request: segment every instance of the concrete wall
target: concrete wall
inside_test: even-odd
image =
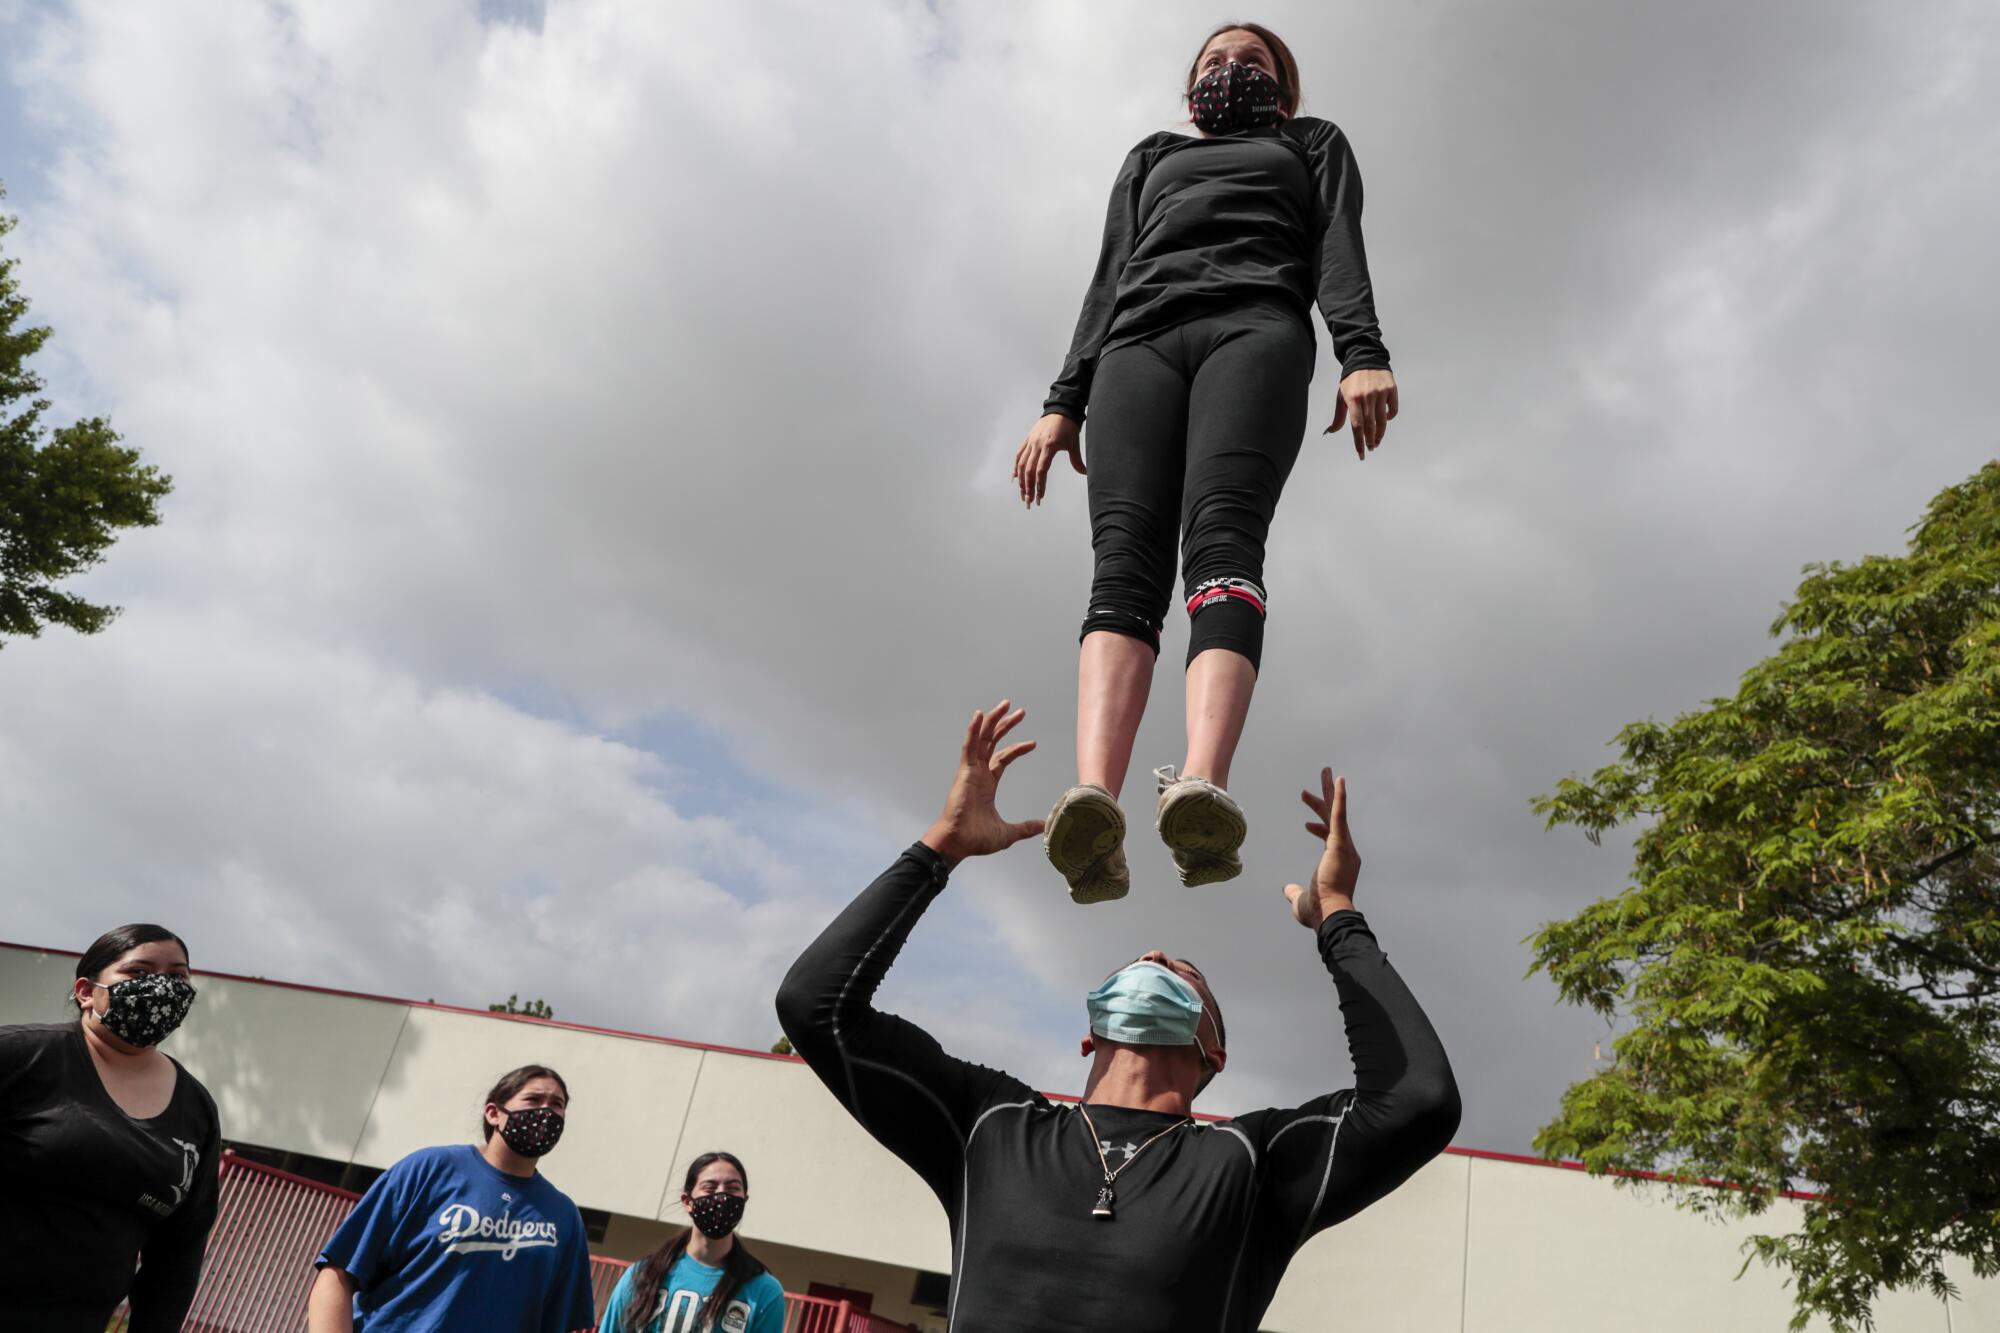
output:
[[[1755,1264],[1737,1281],[1747,1236],[1793,1229],[1799,1206],[1784,1202],[1756,1221],[1712,1222],[1674,1207],[1660,1188],[1643,1182],[1621,1186],[1574,1171],[1453,1153],[1432,1162],[1398,1192],[1344,1225],[1316,1237],[1297,1255],[1264,1324],[1287,1333],[1334,1329],[1442,1329],[1473,1333],[1585,1330],[1595,1333],[1653,1333],[1657,1330],[1699,1330],[1703,1333],[1774,1333],[1785,1328],[1792,1312],[1790,1295],[1774,1272]],[[1877,1303],[1879,1333],[1957,1333],[1998,1328],[2000,1284],[1960,1282],[1967,1300],[1950,1308],[1923,1295],[1896,1292]]]
[[[414,1148],[476,1136],[483,1093],[500,1072],[533,1061],[560,1069],[573,1091],[572,1118],[547,1174],[582,1205],[617,1214],[600,1250],[623,1259],[642,1255],[685,1218],[678,1205],[681,1171],[697,1152],[723,1147],[746,1160],[754,1188],[743,1232],[791,1290],[820,1281],[875,1292],[878,1313],[921,1325],[923,1312],[907,1304],[917,1270],[950,1270],[945,1215],[917,1178],[862,1133],[799,1062],[500,1016],[202,974],[197,1008],[167,1046],[216,1096],[229,1139],[383,1168]],[[1309,1243],[1295,1259],[1264,1325],[1275,1333],[1347,1330],[1488,1333],[1702,1329],[1702,1333],[1762,1333],[1785,1328],[1791,1302],[1777,1275],[1757,1265],[1735,1279],[1749,1233],[1791,1229],[1797,1206],[1786,1203],[1755,1222],[1714,1223],[1672,1208],[1652,1186],[1620,1188],[1573,1171],[1453,1153],[1434,1161],[1389,1199]],[[2000,1284],[1958,1272],[1962,1300],[1950,1306],[1911,1293],[1887,1297],[1876,1310],[1880,1333],[1961,1333],[2000,1328]],[[75,958],[0,945],[0,1023],[56,1021]]]

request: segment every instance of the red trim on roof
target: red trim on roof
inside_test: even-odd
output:
[[[225,1149],[222,1154],[222,1168],[226,1171],[250,1172],[271,1177],[357,1202],[363,1196],[359,1193],[265,1164],[240,1155],[235,1149]]]
[[[1535,1156],[1451,1146],[1444,1150],[1448,1153],[1471,1158],[1561,1169],[1588,1173],[1589,1169],[1582,1163],[1567,1159],[1548,1159]],[[1664,1173],[1642,1170],[1611,1169],[1601,1173],[1607,1176],[1667,1183],[1696,1184],[1706,1187],[1747,1192],[1750,1188],[1728,1181],[1707,1178],[1687,1179]],[[1817,1202],[1825,1198],[1821,1194],[1807,1191],[1785,1190],[1778,1193],[1782,1197],[1795,1200]]]
[[[798,1061],[799,1057],[675,1038],[659,1035],[426,1001],[410,999],[206,969],[191,969],[192,975],[246,982],[311,993],[524,1023],[551,1028],[578,1031],[707,1051],[781,1061]],[[0,941],[0,948],[51,955],[81,957],[80,951]]]
[[[313,993],[516,1022],[766,1060],[803,1063],[800,1057],[638,1032],[375,994],[224,972],[195,969],[194,974]],[[1444,1149],[1446,1154],[1523,1165],[1587,1172],[1583,1163],[1451,1145]],[[0,948],[80,958],[80,951],[0,941]],[[1657,1172],[1614,1170],[1605,1175],[1662,1182],[1675,1181],[1674,1177]],[[1812,1192],[1782,1191],[1782,1198],[1817,1202],[1822,1196]],[[1738,1190],[1746,1188],[1729,1182],[1704,1179],[1697,1183],[1711,1187]],[[1044,1093],[1051,1101],[1075,1103],[1081,1100],[1074,1094]],[[1209,1121],[1224,1121],[1233,1117],[1197,1112],[1193,1118]]]

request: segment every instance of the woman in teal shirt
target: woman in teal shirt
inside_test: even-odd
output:
[[[699,1155],[688,1167],[680,1202],[694,1224],[627,1270],[613,1292],[598,1325],[600,1333],[782,1333],[785,1322],[785,1294],[781,1286],[734,1233],[747,1203],[747,1174],[738,1158],[723,1151]]]

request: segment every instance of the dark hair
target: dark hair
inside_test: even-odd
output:
[[[1204,974],[1200,989],[1205,1001],[1204,1008],[1214,1027],[1216,1048],[1226,1050],[1226,1027],[1219,1003]],[[1211,1065],[1205,1072],[1196,1089],[1197,1094],[1206,1088],[1219,1071]]]
[[[632,1292],[626,1308],[623,1333],[639,1333],[652,1320],[661,1285],[676,1262],[685,1253],[693,1232],[691,1227],[670,1238],[635,1266]],[[702,1307],[697,1327],[714,1328],[730,1300],[747,1283],[767,1269],[750,1253],[739,1235],[724,1258],[724,1273]],[[747,1195],[748,1175],[739,1159],[727,1152],[713,1150],[696,1157],[687,1168],[682,1193],[691,1194],[703,1170],[719,1160],[734,1166],[742,1177]]]
[[[1219,1002],[1214,995],[1213,988],[1208,984],[1204,972],[1201,989],[1206,995],[1206,1009],[1215,1029],[1216,1047],[1226,1049],[1226,1027]]]
[[[483,1119],[483,1107],[489,1105],[502,1107],[528,1084],[538,1079],[550,1079],[558,1083],[567,1101],[569,1093],[566,1083],[555,1070],[542,1065],[528,1065],[516,1069],[502,1076],[489,1091],[482,1105],[482,1120],[483,1138],[490,1141],[495,1126]]]
[[[1190,66],[1184,94],[1190,92],[1199,78],[1202,55],[1216,38],[1225,33],[1239,30],[1251,32],[1269,48],[1276,62],[1281,106],[1288,116],[1296,114],[1300,99],[1300,83],[1297,62],[1288,45],[1266,26],[1249,22],[1228,22],[1220,25],[1211,31],[1201,44]]]
[[[132,950],[147,944],[171,941],[178,945],[185,956],[190,956],[187,945],[178,935],[157,924],[133,923],[104,932],[79,958],[75,971],[75,978],[92,980]]]

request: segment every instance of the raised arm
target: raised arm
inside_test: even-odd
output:
[[[1460,1097],[1443,1047],[1418,1003],[1388,961],[1352,901],[1361,862],[1347,825],[1345,783],[1323,770],[1321,794],[1301,794],[1318,818],[1307,827],[1326,842],[1311,888],[1287,885],[1294,919],[1315,930],[1321,957],[1334,982],[1355,1074],[1354,1088],[1316,1098],[1301,1108],[1259,1112],[1238,1121],[1259,1145],[1275,1237],[1295,1249],[1315,1232],[1343,1220],[1390,1192],[1447,1146],[1460,1121]]]
[[[947,1199],[956,1187],[967,1134],[978,1114],[1002,1092],[1025,1094],[1023,1086],[1001,1073],[949,1056],[929,1034],[905,1020],[873,1008],[874,994],[921,914],[944,887],[953,865],[965,857],[995,852],[1041,830],[1041,821],[1005,822],[994,807],[999,778],[1009,764],[1034,748],[1031,741],[996,750],[998,743],[1025,715],[1002,703],[992,711],[975,713],[962,747],[960,765],[943,813],[919,842],[907,850],[828,926],[792,967],[777,996],[778,1018],[794,1049],[863,1127]]]

